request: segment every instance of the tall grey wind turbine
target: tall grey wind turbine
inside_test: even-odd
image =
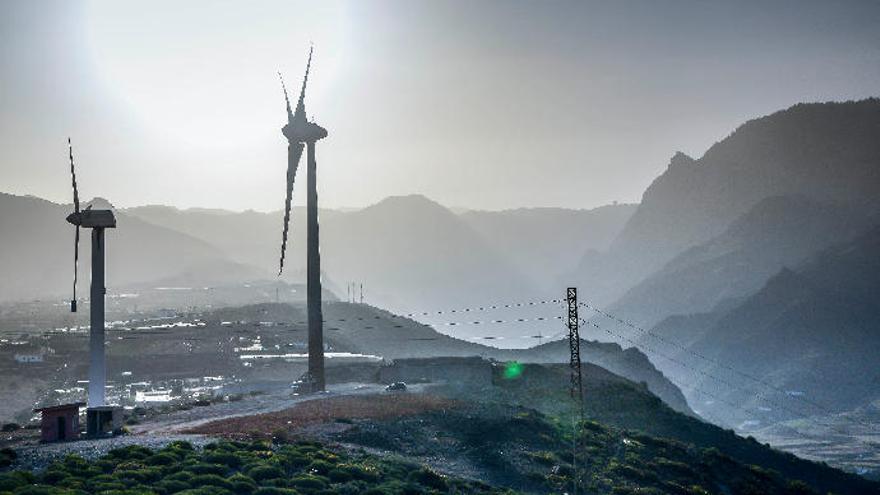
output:
[[[104,284],[104,270],[105,228],[116,228],[116,220],[112,210],[95,210],[90,206],[83,210],[80,208],[71,142],[68,138],[70,168],[72,183],[74,212],[67,216],[66,220],[75,226],[73,297],[71,301],[71,312],[77,312],[76,287],[77,281],[80,227],[92,229],[91,270],[92,268],[90,295],[90,337],[89,341],[90,355],[88,401],[88,408],[104,406],[106,377],[105,358],[105,336],[104,299],[106,290]]]
[[[301,90],[295,111],[291,111],[290,101],[282,77],[281,82],[285,97],[288,120],[282,131],[288,142],[288,156],[287,185],[279,273],[279,277],[283,271],[290,219],[291,203],[294,181],[304,145],[307,147],[307,299],[308,321],[308,380],[313,391],[320,391],[325,389],[324,366],[323,329],[321,302],[321,291],[319,237],[316,173],[315,146],[317,141],[326,137],[329,133],[316,123],[307,121],[304,104],[305,94],[313,51],[313,47],[309,53],[309,57]]]

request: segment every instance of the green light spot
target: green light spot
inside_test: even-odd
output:
[[[506,363],[503,372],[503,377],[506,379],[514,379],[519,377],[523,373],[524,367],[522,364],[516,361],[511,361]]]

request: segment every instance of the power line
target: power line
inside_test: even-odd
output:
[[[684,368],[724,384],[733,389],[741,391],[791,414],[814,424],[853,438],[857,441],[873,447],[873,445],[856,437],[834,425],[821,422],[800,411],[793,410],[782,404],[772,400],[760,394],[749,391],[737,386],[726,380],[689,365],[675,358],[643,344],[637,343],[631,339],[601,326],[591,321],[581,320],[583,324],[592,326],[597,329],[605,332],[614,337],[624,341],[639,349],[672,362]],[[756,412],[751,412],[747,409],[717,395],[694,386],[692,389],[703,395],[708,396],[751,417],[757,416]],[[809,438],[801,434],[802,438]]]
[[[637,325],[625,319],[598,308],[586,302],[581,302],[581,305],[605,317],[613,320],[630,328],[705,361],[713,364],[774,391],[788,398],[802,402],[811,406],[828,415],[836,415],[834,411],[825,406],[805,397],[791,395],[786,391],[772,384],[761,378],[739,370],[725,363],[697,352],[680,343]],[[874,428],[875,426],[856,418],[850,420],[869,428]]]

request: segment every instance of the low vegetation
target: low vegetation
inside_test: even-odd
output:
[[[708,448],[631,430],[611,427],[589,420],[578,422],[557,419],[528,408],[499,405],[475,404],[471,406],[430,412],[389,421],[361,421],[333,437],[337,441],[383,449],[423,460],[444,460],[460,467],[465,465],[480,478],[496,486],[537,493],[571,493],[575,486],[578,493],[609,494],[700,495],[725,493],[783,495],[831,493],[852,494],[880,493],[880,486],[853,475],[842,474],[823,480],[823,485],[815,484],[811,471],[828,468],[802,460],[797,476],[786,476],[775,470],[741,461],[716,448]]]
[[[77,456],[69,456],[51,465],[41,473],[17,471],[0,474],[0,495],[171,495],[229,495],[412,494],[459,493],[489,494],[504,493],[485,484],[443,476],[421,465],[357,453],[351,454],[330,450],[318,443],[304,442],[275,445],[265,442],[224,442],[207,445],[202,451],[185,442],[176,442],[158,451],[136,446],[118,449],[95,461],[87,461]]]

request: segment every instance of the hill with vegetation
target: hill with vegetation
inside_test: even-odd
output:
[[[98,459],[86,460],[77,456],[70,456],[37,473],[17,471],[0,474],[0,493],[18,495],[72,495],[89,494],[112,495],[272,495],[359,494],[380,495],[402,493],[446,493],[491,494],[505,492],[483,483],[442,476],[422,465],[360,453],[351,453],[312,442],[300,442],[277,445],[266,443],[218,442],[198,450],[188,443],[178,441],[158,450],[135,446],[117,449]]]
[[[559,493],[573,488],[590,493],[704,494],[709,493],[873,493],[879,486],[864,479],[800,459],[671,410],[643,387],[589,365],[585,371],[585,421],[578,420],[574,405],[567,395],[567,376],[565,366],[549,367],[508,363],[497,367],[494,386],[470,388],[464,383],[431,388],[426,394],[408,392],[350,397],[332,397],[303,402],[283,411],[220,420],[199,426],[190,432],[250,441],[307,438],[400,457],[449,475],[483,480],[493,485],[530,493]]]

